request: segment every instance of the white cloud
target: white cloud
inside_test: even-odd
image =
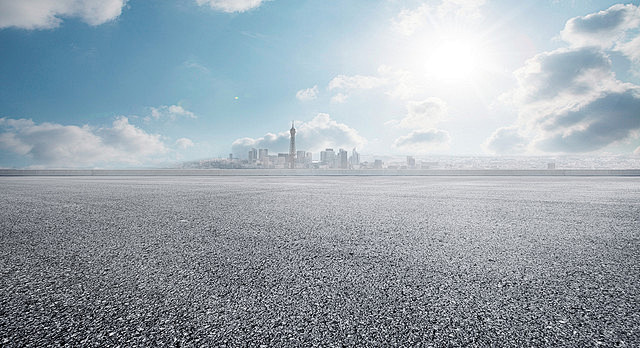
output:
[[[193,147],[194,145],[193,141],[187,138],[179,138],[175,143],[175,145],[178,149],[185,150],[188,148]]]
[[[8,128],[12,129],[16,129],[29,127],[34,125],[33,121],[29,119],[13,119],[2,117],[4,118],[0,118],[0,127]]]
[[[343,90],[345,93],[340,92],[332,97],[331,102],[335,104],[338,103],[343,103],[348,99],[349,95],[347,92],[351,92],[357,90],[372,90],[388,84],[389,80],[385,78],[375,76],[355,75],[351,76],[347,75],[338,75],[330,81],[327,88],[330,90]]]
[[[340,89],[348,90],[357,89],[371,89],[376,88],[382,86],[388,82],[386,79],[374,76],[370,76],[356,75],[352,76],[344,75],[338,75],[329,82],[328,88],[329,90]]]
[[[339,123],[331,118],[328,114],[321,113],[308,122],[297,125],[296,144],[297,149],[302,150],[316,152],[329,148],[352,148],[356,147],[360,148],[367,142],[365,138],[359,135],[356,130],[343,123]],[[232,145],[232,152],[237,156],[246,158],[249,148],[267,148],[272,152],[288,152],[290,137],[289,131],[284,131],[276,134],[272,133],[268,133],[264,136],[259,138],[241,138],[234,141]]]
[[[447,104],[442,100],[435,97],[431,97],[421,101],[409,101],[407,104],[407,115],[399,121],[395,121],[389,122],[399,127],[414,129],[421,128],[425,129],[426,128],[434,127],[447,116]]]
[[[483,145],[487,151],[496,154],[517,154],[526,152],[529,141],[520,131],[518,127],[514,126],[509,127],[504,127],[497,129]]]
[[[420,154],[439,149],[446,149],[451,139],[447,131],[434,128],[447,116],[447,105],[443,100],[435,97],[431,97],[421,101],[411,101],[407,102],[407,115],[399,121],[394,119],[385,123],[385,125],[397,128],[403,128],[414,129],[408,134],[397,138],[392,145],[393,148]]]
[[[162,142],[159,135],[148,134],[143,130],[129,123],[128,118],[124,116],[119,116],[114,121],[111,128],[100,128],[96,130],[95,134],[100,137],[103,144],[120,150],[124,153],[132,153],[136,156],[145,156],[165,152],[166,150],[165,146]]]
[[[417,93],[418,87],[413,79],[412,74],[405,70],[399,69],[385,65],[381,65],[378,69],[378,73],[383,80],[387,81],[389,88],[386,92],[386,94],[394,98],[403,99],[408,99],[412,97]]]
[[[357,90],[374,90],[384,87],[385,93],[394,98],[407,99],[415,95],[418,88],[412,79],[411,74],[407,71],[384,65],[381,65],[377,70],[377,76],[371,75],[339,75],[333,78],[327,86],[328,90],[337,90],[342,91],[339,95],[335,95],[331,102],[338,103],[346,101],[349,92],[353,92]]]
[[[48,122],[37,124],[29,120],[0,118],[0,148],[30,158],[35,164],[52,166],[69,167],[97,166],[119,164],[141,164],[169,151],[158,135],[150,134],[128,122],[128,117],[120,116],[113,121],[112,127],[93,128],[87,125],[82,126],[64,125]]]
[[[182,67],[189,69],[191,69],[202,72],[203,73],[208,74],[211,72],[210,69],[205,66],[197,61],[192,59],[190,59],[183,62]]]
[[[263,3],[267,1],[263,0],[196,0],[198,5],[209,5],[212,9],[220,11],[229,13],[238,12],[243,12],[259,7]]]
[[[28,144],[23,142],[15,133],[6,132],[4,133],[0,133],[0,148],[11,151],[19,155],[27,155],[31,151],[32,147]]]
[[[392,21],[393,27],[396,31],[402,34],[409,36],[413,34],[417,30],[429,22],[429,18],[433,10],[428,4],[424,4],[413,10],[406,9],[401,11],[396,18]]]
[[[636,155],[640,156],[640,146],[634,150],[633,154]]]
[[[437,27],[439,22],[448,21],[464,21],[466,22],[482,18],[480,9],[486,1],[484,0],[443,0],[438,6],[434,6],[424,3],[412,10],[405,9],[400,12],[396,18],[392,20],[393,28],[400,33],[409,36],[426,25]]]
[[[449,134],[447,131],[435,129],[421,129],[410,132],[408,135],[399,137],[394,141],[393,146],[395,148],[413,153],[424,154],[435,150],[447,148],[451,139]]]
[[[177,105],[171,105],[169,106],[161,106],[157,108],[153,107],[150,107],[151,113],[150,117],[156,120],[163,118],[167,118],[171,120],[175,120],[179,117],[184,117],[194,119],[198,118],[194,113],[185,109],[181,106]],[[146,121],[150,120],[150,118],[145,118]]]
[[[480,9],[486,2],[486,0],[444,0],[438,7],[437,9],[439,17],[443,18],[450,17],[459,18],[463,18],[467,20],[472,19],[477,19],[482,18],[482,15]]]
[[[588,152],[598,150],[607,146],[633,137],[640,128],[640,88],[631,88],[622,92],[606,92],[599,98],[577,109],[547,116],[539,138],[535,142],[536,148],[549,152]]]
[[[62,23],[63,18],[76,17],[90,25],[96,26],[113,20],[120,16],[122,9],[128,0],[0,0],[0,28],[14,27],[25,29],[48,29],[57,27]]]
[[[301,101],[307,101],[317,99],[318,93],[319,95],[319,90],[317,85],[313,86],[315,87],[299,90],[296,94],[296,98]]]
[[[338,104],[346,102],[347,98],[348,100],[348,95],[342,93],[338,93],[331,98],[330,102],[334,104]]]
[[[615,5],[605,11],[583,17],[577,17],[568,21],[561,36],[573,46],[539,54],[526,62],[525,66],[515,72],[519,86],[510,95],[519,112],[519,119],[517,125],[496,130],[485,143],[485,148],[490,151],[505,153],[537,150],[546,152],[561,153],[590,152],[600,150],[608,146],[627,141],[640,131],[640,86],[618,81],[613,71],[613,63],[606,50],[632,50],[635,45],[640,45],[635,39],[620,46],[626,30],[639,25],[638,8],[632,5]],[[631,57],[638,56],[636,52],[626,52]],[[529,135],[523,138],[521,131]]]
[[[640,35],[627,42],[620,43],[616,46],[616,50],[620,51],[622,53],[635,63],[640,63]]]
[[[564,29],[559,33],[561,38],[575,47],[597,46],[607,50],[617,43],[625,40],[626,32],[640,26],[640,8],[632,4],[625,5],[621,4],[616,4],[606,10],[580,17],[571,18],[566,24]]]
[[[563,40],[567,42],[573,47],[598,47],[604,50],[610,50],[619,52],[635,63],[640,63],[640,19],[640,6],[629,4],[616,4],[606,10],[580,17],[576,17],[568,20],[560,35]]]
[[[525,66],[517,72],[519,86],[515,93],[517,106],[520,111],[520,127],[534,133],[533,146],[539,150],[550,152],[586,152],[598,150],[629,137],[632,131],[640,129],[640,87],[617,80],[612,70],[612,62],[602,50],[594,47],[580,47],[569,49],[560,49],[538,55],[527,62]]]
[[[620,84],[611,70],[611,61],[607,55],[599,49],[592,47],[583,47],[572,49],[561,48],[554,51],[541,53],[526,62],[525,66],[516,71],[515,75],[518,82],[518,88],[513,92],[514,102],[528,111],[538,113],[558,112],[584,105],[600,95],[602,91],[616,88]]]

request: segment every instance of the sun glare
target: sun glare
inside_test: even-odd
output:
[[[479,71],[485,63],[485,56],[477,43],[469,39],[454,38],[443,40],[429,52],[426,64],[426,68],[429,75],[443,81],[475,80],[479,75]]]

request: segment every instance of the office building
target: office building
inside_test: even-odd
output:
[[[337,154],[336,167],[337,167],[341,169],[347,169],[348,167],[348,155],[347,151],[343,149],[339,149],[338,156]]]
[[[350,157],[349,161],[352,166],[356,166],[360,165],[360,156],[358,152],[357,153],[356,148],[353,148],[351,157]]]
[[[335,164],[335,153],[333,149],[331,148],[324,149],[326,150],[320,152],[320,159],[321,163],[328,165],[329,167],[333,167]]]
[[[249,163],[254,163],[257,161],[258,157],[258,153],[257,149],[253,148],[249,149],[248,158]]]
[[[268,149],[259,149],[258,152],[258,160],[262,162],[267,161],[268,159],[269,154],[268,153]]]
[[[407,156],[406,158],[406,162],[407,168],[413,169],[414,167],[415,169],[415,158],[414,158],[411,156]]]

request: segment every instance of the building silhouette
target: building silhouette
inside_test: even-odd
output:
[[[411,169],[415,168],[416,165],[415,158],[411,156],[407,156],[406,159],[406,164],[407,168],[411,168]]]
[[[321,151],[320,154],[320,159],[321,163],[327,165],[331,168],[333,168],[335,163],[335,153],[333,149],[332,148],[328,148],[324,150],[326,151]]]
[[[275,164],[280,165],[285,167],[289,167],[290,165],[290,155],[287,153],[278,153],[276,158],[275,159]]]
[[[336,162],[338,168],[343,169],[347,169],[348,167],[348,155],[347,151],[343,149],[339,149]]]
[[[350,163],[352,166],[356,166],[360,165],[360,156],[358,152],[357,153],[356,148],[353,148],[351,157],[350,158]]]
[[[269,157],[268,149],[259,149],[258,152],[258,157],[259,161],[264,162],[268,161],[268,155]]]
[[[309,158],[307,158],[307,152],[303,150],[298,150],[296,153],[296,162],[299,168],[301,167],[304,168],[309,167],[307,166],[311,164],[311,162]]]
[[[292,126],[290,130],[290,141],[289,156],[288,161],[289,159],[290,168],[293,169],[295,168],[296,148],[295,143],[295,137],[296,131],[294,125],[292,121]]]
[[[257,161],[258,157],[258,152],[256,148],[251,148],[248,154],[248,157],[249,163],[254,163]]]

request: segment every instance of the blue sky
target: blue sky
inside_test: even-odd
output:
[[[105,0],[0,0],[0,167],[118,167],[159,166],[174,162],[224,156],[231,152],[242,158],[251,147],[287,152],[289,123],[295,119],[298,130],[298,148],[315,152],[326,147],[358,148],[362,153],[385,155],[508,155],[607,154],[640,155],[640,12],[637,2],[544,0],[540,1],[445,0],[431,1],[369,0],[336,1],[316,0],[177,0],[173,1]]]

